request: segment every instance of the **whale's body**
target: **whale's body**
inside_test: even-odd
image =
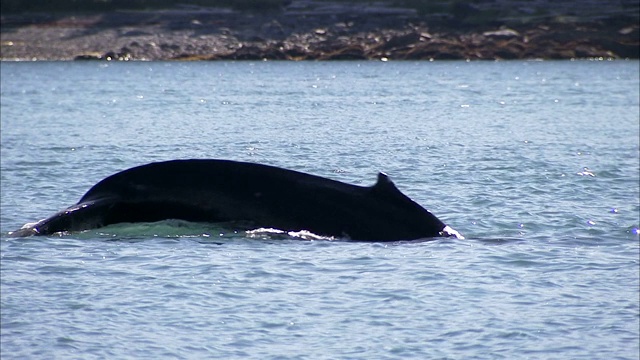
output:
[[[300,172],[265,165],[225,160],[177,160],[147,164],[122,171],[106,178],[95,185],[74,205],[34,224],[28,224],[10,235],[15,236],[46,235],[62,232],[71,232],[97,228],[118,223],[154,222],[169,219],[178,219],[196,222],[242,222],[253,228],[265,227],[288,231],[306,230],[318,235],[367,241],[385,241],[408,240],[453,235],[461,237],[432,214],[400,192],[385,174],[380,173],[375,185],[368,187],[352,185]]]

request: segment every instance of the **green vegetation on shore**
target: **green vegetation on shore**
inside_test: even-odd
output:
[[[293,0],[59,0],[55,1],[47,0],[1,0],[0,9],[4,12],[14,13],[33,12],[95,12],[119,10],[141,10],[169,8],[187,5],[209,7],[231,8],[242,11],[253,11],[278,10],[291,3]],[[327,2],[348,4],[381,2],[391,6],[415,9],[418,14],[424,14],[433,12],[444,13],[461,13],[473,8],[467,1],[459,0],[388,0],[384,1],[364,0],[314,0],[315,3]]]
[[[13,13],[46,12],[50,13],[73,12],[99,12],[119,10],[147,10],[173,8],[179,6],[193,6],[229,8],[241,11],[277,11],[290,4],[293,0],[59,0],[55,1],[47,0],[1,0],[0,5],[1,12]],[[465,1],[455,0],[389,0],[385,1],[363,0],[315,0],[312,2],[319,3],[328,2],[345,4],[382,2],[393,7],[401,7],[416,10],[417,14],[424,14],[432,12],[445,13],[456,13],[469,8]]]
[[[295,6],[297,2],[302,3],[302,8],[313,8],[323,4],[341,4],[345,5],[364,4],[379,6],[397,7],[415,10],[415,14],[421,17],[429,17],[430,21],[446,18],[455,20],[455,26],[471,26],[496,25],[508,23],[533,23],[544,21],[572,22],[599,21],[608,18],[623,18],[637,22],[640,15],[637,0],[604,1],[598,0],[420,0],[207,0],[27,0],[1,0],[0,9],[4,14],[35,13],[81,13],[104,12],[119,10],[153,10],[192,6],[222,8],[229,8],[243,12],[278,12],[289,5]]]
[[[92,12],[120,10],[136,10],[170,8],[179,5],[190,5],[214,7],[223,7],[232,8],[240,10],[257,10],[276,9],[282,7],[288,1],[284,0],[60,0],[56,1],[46,0],[1,0],[0,9],[4,12]]]

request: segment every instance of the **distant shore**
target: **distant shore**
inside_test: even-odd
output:
[[[173,9],[146,11],[117,11],[77,14],[46,14],[40,13],[2,14],[0,60],[219,60],[339,60],[362,59],[390,60],[487,59],[563,59],[586,58],[611,59],[640,58],[640,27],[636,13],[626,17],[618,13],[597,18],[551,18],[532,21],[485,21],[479,24],[470,24],[460,17],[426,17],[408,9],[361,5],[357,7],[298,9],[294,7],[283,11],[263,13],[242,12],[229,9],[184,6]]]

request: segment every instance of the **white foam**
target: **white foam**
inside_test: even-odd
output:
[[[464,236],[457,231],[448,226],[444,226],[446,227],[440,232],[442,236],[449,237],[455,237],[458,239],[463,240],[465,239]]]

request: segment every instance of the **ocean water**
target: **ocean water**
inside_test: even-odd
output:
[[[640,355],[640,86],[638,61],[437,62],[301,62],[1,63],[0,155],[0,350],[2,359],[138,359],[142,358],[197,359],[637,359]],[[377,171],[385,171],[402,191],[466,236],[465,240],[441,239],[381,244],[299,239],[278,235],[231,232],[213,224],[174,222],[114,226],[66,236],[8,238],[9,232],[73,204],[96,182],[118,171],[148,162],[182,158],[219,158],[266,163],[360,185],[373,185]]]

